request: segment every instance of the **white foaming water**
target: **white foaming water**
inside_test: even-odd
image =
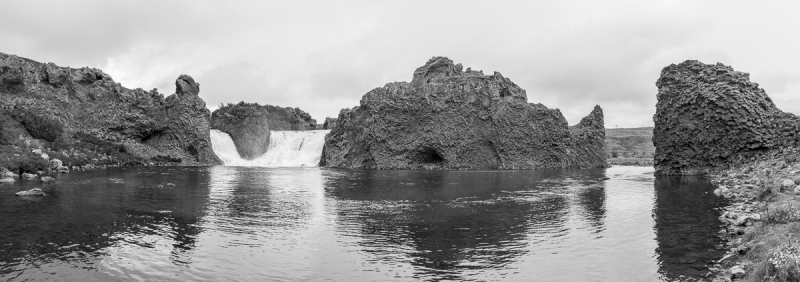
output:
[[[212,147],[216,155],[223,161],[226,166],[247,166],[270,167],[313,167],[318,166],[321,156],[325,135],[331,130],[289,131],[270,131],[270,143],[266,153],[256,159],[250,160],[242,159],[239,155],[232,140],[228,134],[217,130],[211,130],[211,137]]]
[[[225,164],[231,163],[243,160],[238,153],[236,148],[230,136],[226,133],[222,132],[218,130],[212,129],[210,132],[210,139],[212,144],[212,148],[214,152],[223,162]]]

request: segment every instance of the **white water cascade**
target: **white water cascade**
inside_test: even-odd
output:
[[[210,133],[213,151],[223,161],[226,166],[282,167],[311,167],[318,166],[320,160],[324,142],[324,137],[331,130],[287,131],[270,131],[270,143],[266,153],[252,160],[245,160],[240,157],[230,136],[226,133],[212,129]]]

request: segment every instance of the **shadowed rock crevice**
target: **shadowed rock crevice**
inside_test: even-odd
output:
[[[439,164],[445,161],[443,157],[435,149],[428,147],[424,147],[419,149],[419,153],[416,159],[420,162],[424,164]]]
[[[748,73],[736,71],[731,67],[719,63],[714,65],[689,60],[679,64],[674,64],[664,68],[656,84],[658,88],[658,100],[654,122],[653,143],[655,147],[655,173],[665,175],[682,174],[686,175],[706,173],[710,170],[724,167],[740,158],[747,158],[775,149],[800,145],[800,118],[792,114],[780,111],[759,85],[750,81]]]
[[[559,110],[548,108],[540,104],[528,104],[525,91],[498,72],[488,75],[461,66],[444,57],[434,57],[415,71],[411,82],[394,82],[373,90],[363,96],[358,107],[341,111],[332,130],[327,136],[321,164],[332,167],[376,169],[510,169],[606,167],[603,118],[602,109],[598,106],[577,125],[570,127]]]

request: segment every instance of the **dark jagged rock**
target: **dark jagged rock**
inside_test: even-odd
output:
[[[72,133],[87,134],[99,139],[125,148],[125,152],[146,159],[164,159],[186,165],[204,165],[221,163],[212,150],[209,135],[209,113],[203,100],[198,96],[200,86],[190,77],[182,74],[176,81],[176,93],[166,98],[155,90],[145,91],[140,88],[131,90],[123,87],[99,69],[59,67],[52,63],[45,64],[12,55],[0,53],[0,105],[5,113],[18,112],[54,121],[64,132],[57,137],[69,139]]]
[[[655,148],[655,166],[657,174],[668,175],[680,174],[684,175],[703,174],[718,168],[723,168],[739,159],[766,152],[770,150],[799,145],[800,118],[792,114],[780,111],[762,89],[748,79],[750,74],[736,71],[731,67],[719,63],[715,65],[706,64],[693,60],[689,60],[677,65],[673,64],[663,69],[661,75],[656,84],[659,90],[656,113],[654,117],[655,124],[653,140]]]
[[[342,110],[333,129],[326,137],[321,164],[330,167],[378,169],[513,169],[606,167],[603,118],[602,109],[598,106],[577,125],[570,127],[558,109],[550,109],[540,104],[529,104],[524,90],[497,72],[490,76],[470,69],[463,71],[461,66],[444,57],[434,57],[414,72],[412,82],[394,82],[364,94],[358,107]]]
[[[327,130],[332,129],[335,127],[336,127],[337,121],[337,119],[335,118],[326,117],[325,121],[322,128]]]
[[[211,127],[229,134],[242,158],[253,159],[265,153],[269,144],[270,130],[314,130],[317,126],[316,120],[307,113],[298,108],[271,106],[273,105],[260,105],[256,103],[241,103],[223,105],[211,114]]]

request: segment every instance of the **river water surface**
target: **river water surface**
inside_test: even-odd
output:
[[[722,256],[717,236],[719,209],[725,203],[708,192],[713,189],[706,179],[693,177],[654,177],[652,168],[620,167],[592,170],[495,171],[370,171],[309,168],[215,167],[156,167],[108,169],[59,175],[54,186],[19,180],[0,187],[0,280],[21,281],[61,280],[84,281],[418,281],[659,281],[704,275],[706,265]],[[38,198],[13,196],[19,190],[41,187],[49,195]]]

